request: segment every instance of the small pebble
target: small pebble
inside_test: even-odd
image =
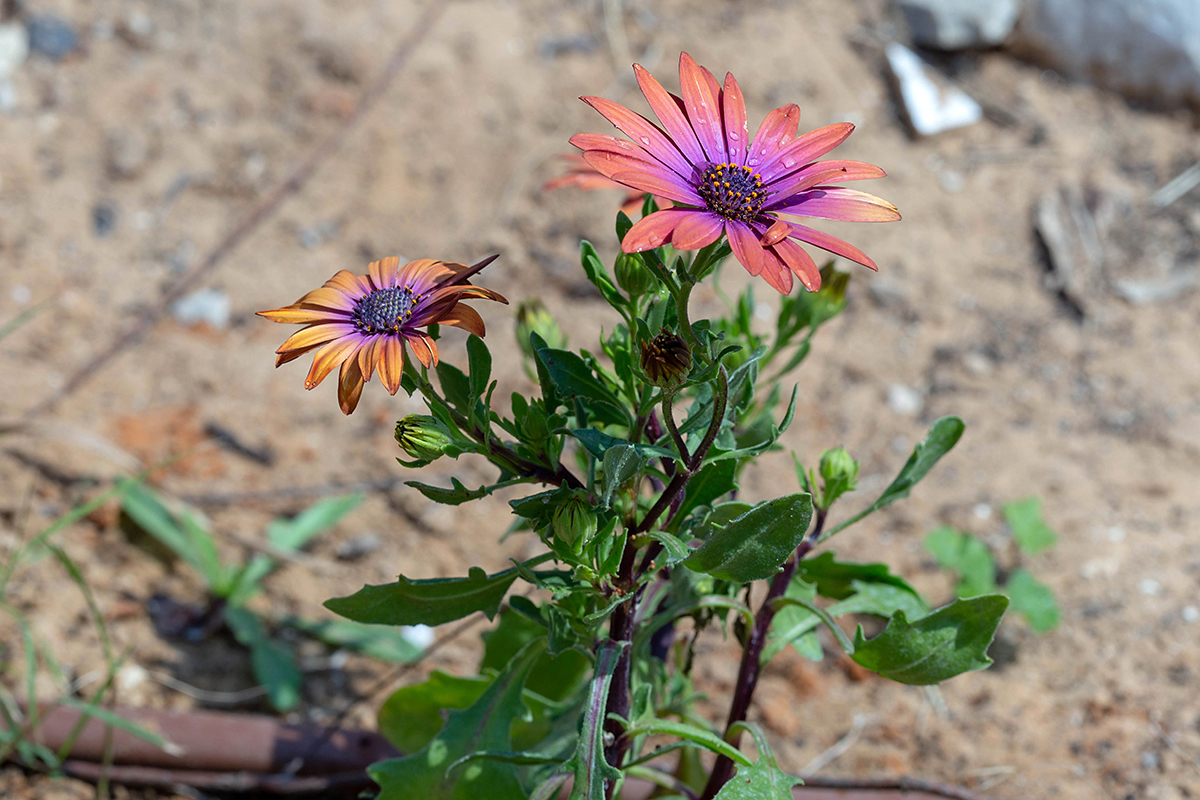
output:
[[[887,391],[887,403],[893,412],[905,416],[918,416],[923,409],[924,400],[920,392],[906,385],[897,383],[891,385]]]
[[[27,286],[22,284],[14,287],[11,292],[12,300],[19,305],[25,305],[29,303],[32,298],[32,290]]]
[[[987,520],[991,518],[993,513],[992,507],[986,503],[977,503],[973,510],[975,517],[980,520]]]
[[[304,228],[298,231],[298,238],[301,245],[307,249],[316,249],[324,242],[334,237],[338,232],[341,226],[336,222],[327,220]]]
[[[4,82],[11,75],[22,65],[28,56],[30,43],[27,29],[18,23],[0,24],[0,82]]]
[[[181,298],[171,306],[171,313],[182,324],[190,326],[204,323],[217,330],[228,328],[231,316],[231,302],[228,295],[218,289],[201,289]]]
[[[422,650],[430,646],[433,642],[435,638],[435,633],[433,627],[421,624],[410,626],[401,626],[401,633],[408,641]]]
[[[97,237],[103,238],[109,236],[115,228],[117,217],[117,209],[115,205],[105,200],[96,204],[93,208],[92,213],[94,232]]]
[[[1183,620],[1189,623],[1194,623],[1200,620],[1200,608],[1190,605],[1183,608],[1181,613]]]
[[[114,178],[127,179],[135,177],[146,164],[150,153],[150,145],[145,135],[139,132],[122,129],[115,129],[106,134],[106,163],[109,174]]]
[[[1138,588],[1141,593],[1148,596],[1157,596],[1161,590],[1161,585],[1158,581],[1148,578],[1138,582]]]
[[[58,17],[50,15],[39,15],[31,18],[28,24],[30,50],[56,61],[63,59],[75,49],[78,43],[78,37],[70,23]]]
[[[344,542],[337,548],[336,557],[341,560],[352,561],[367,556],[379,548],[382,544],[381,537],[374,533],[367,533]]]

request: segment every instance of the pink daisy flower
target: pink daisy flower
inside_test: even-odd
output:
[[[682,99],[668,92],[641,66],[633,65],[639,85],[662,127],[612,101],[590,96],[581,97],[633,141],[602,134],[576,134],[570,141],[599,173],[619,183],[672,201],[675,205],[638,221],[622,240],[623,252],[634,253],[669,244],[680,250],[699,250],[726,235],[734,255],[752,275],[761,276],[781,294],[791,291],[794,274],[810,292],[820,288],[819,268],[797,241],[804,242],[877,270],[874,261],[845,241],[784,218],[779,215],[859,222],[883,222],[901,219],[895,205],[872,195],[833,184],[885,176],[883,169],[867,163],[844,160],[816,161],[846,139],[855,127],[848,123],[834,124],[796,137],[800,108],[792,103],[769,113],[751,141],[748,135],[746,109],[741,90],[731,73],[722,85],[686,53],[681,53],[679,69]]]

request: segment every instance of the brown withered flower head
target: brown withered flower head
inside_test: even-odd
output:
[[[687,344],[682,338],[663,327],[659,334],[649,341],[641,341],[641,368],[652,384],[664,389],[678,388],[686,380],[692,366],[692,354]]]

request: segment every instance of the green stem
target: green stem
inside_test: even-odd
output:
[[[681,465],[685,467],[690,463],[690,458],[686,444],[675,423],[672,407],[674,392],[664,392],[662,396],[662,412],[665,424],[675,444],[681,459]]]

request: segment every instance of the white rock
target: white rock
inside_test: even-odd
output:
[[[1194,623],[1200,620],[1200,610],[1195,606],[1189,606],[1182,608],[1182,618],[1189,623]]]
[[[6,79],[13,74],[25,61],[29,52],[29,37],[26,27],[19,23],[0,24],[0,80]]]
[[[1021,8],[1021,0],[900,0],[899,7],[904,15],[915,43],[922,46],[945,50],[995,46],[1003,43],[1015,26]]]
[[[1072,78],[1089,79],[1129,96],[1173,107],[1186,103],[1200,104],[1200,3],[1195,0],[1030,0],[1012,39],[1014,49]]]
[[[923,137],[979,122],[983,114],[981,106],[964,92],[938,73],[917,54],[900,44],[893,42],[886,47],[887,61],[897,83],[908,121],[914,132]]]
[[[171,306],[171,313],[183,325],[195,325],[204,323],[215,329],[223,329],[228,327],[231,315],[231,300],[224,292],[214,289],[203,289],[191,293],[181,298]]]
[[[1159,594],[1161,590],[1161,585],[1156,579],[1148,578],[1138,582],[1138,588],[1141,593],[1148,596],[1155,596]]]
[[[410,626],[401,626],[401,632],[405,639],[422,650],[428,648],[433,642],[435,638],[435,633],[433,627],[421,624]]]
[[[924,398],[919,391],[903,384],[896,383],[888,387],[887,394],[887,401],[888,405],[894,413],[907,416],[918,416],[924,408]]]

